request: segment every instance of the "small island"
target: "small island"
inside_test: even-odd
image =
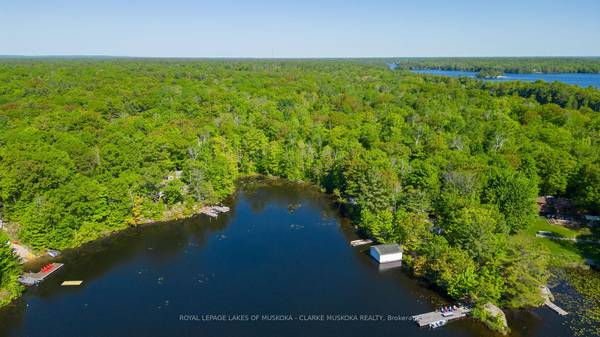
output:
[[[476,75],[477,78],[484,79],[495,79],[502,78],[504,74],[503,72],[498,70],[492,69],[481,69]]]

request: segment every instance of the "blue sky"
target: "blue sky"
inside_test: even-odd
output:
[[[0,55],[98,55],[176,57],[359,57],[406,56],[600,56],[600,0],[569,0],[438,1],[428,0],[364,1],[344,0],[253,1],[229,0],[210,1],[172,0],[168,1],[140,0],[60,0],[50,1],[0,0]]]

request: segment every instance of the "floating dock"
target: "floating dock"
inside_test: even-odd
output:
[[[450,313],[443,313],[438,310],[431,312],[413,316],[413,320],[421,327],[426,326],[430,326],[434,324],[442,325],[449,321],[458,319],[466,317],[471,310],[465,307],[457,307],[459,308]],[[439,324],[440,322],[444,322],[443,324]]]
[[[360,239],[358,240],[354,240],[350,242],[351,246],[355,247],[364,245],[371,244],[374,242],[372,239]]]
[[[554,303],[553,304],[554,297],[552,293],[548,287],[541,285],[540,288],[541,293],[544,298],[545,299],[544,304],[545,305],[560,315],[563,316],[568,314],[569,313],[558,306]]]
[[[548,299],[546,299],[544,303],[544,304],[552,310],[559,314],[559,315],[564,316],[568,314],[569,313],[558,306]]]
[[[31,286],[36,285],[44,280],[49,276],[65,265],[61,263],[51,263],[42,268],[43,269],[36,273],[25,273],[18,279],[21,283],[27,286]]]

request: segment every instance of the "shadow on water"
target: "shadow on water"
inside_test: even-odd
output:
[[[406,336],[494,336],[480,324],[470,319],[455,322],[435,331],[419,328],[412,322],[387,320],[387,315],[404,318],[431,310],[447,301],[398,268],[382,270],[368,254],[368,247],[351,247],[348,242],[357,238],[354,228],[343,218],[331,199],[312,186],[267,179],[253,179],[240,181],[238,192],[224,203],[231,206],[231,212],[216,219],[203,216],[133,228],[66,253],[60,258],[66,267],[37,287],[29,289],[22,298],[0,312],[0,336],[194,336],[200,333],[207,336],[383,336],[395,334]],[[514,336],[569,336],[559,319],[543,309],[509,313]],[[292,315],[294,321],[273,321],[268,319],[223,321],[203,319],[217,314],[234,315]],[[369,320],[300,321],[300,315],[383,315],[385,320]],[[60,287],[62,280],[84,280],[81,287]],[[197,319],[185,320],[181,316],[187,315]]]

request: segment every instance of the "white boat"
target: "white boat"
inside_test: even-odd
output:
[[[47,254],[52,257],[53,257],[53,258],[58,256],[62,253],[61,252],[57,250],[53,250],[49,249],[48,251],[47,249]]]
[[[439,320],[431,323],[429,325],[430,328],[437,328],[443,326],[447,323],[447,320]]]
[[[374,243],[372,239],[357,239],[359,240],[354,240],[350,242],[351,246],[355,247],[358,246]]]
[[[214,218],[218,217],[218,213],[217,213],[213,211],[206,211],[203,213],[209,216]]]
[[[230,210],[230,208],[226,206],[213,206],[213,211],[215,211],[221,213],[229,212]]]

